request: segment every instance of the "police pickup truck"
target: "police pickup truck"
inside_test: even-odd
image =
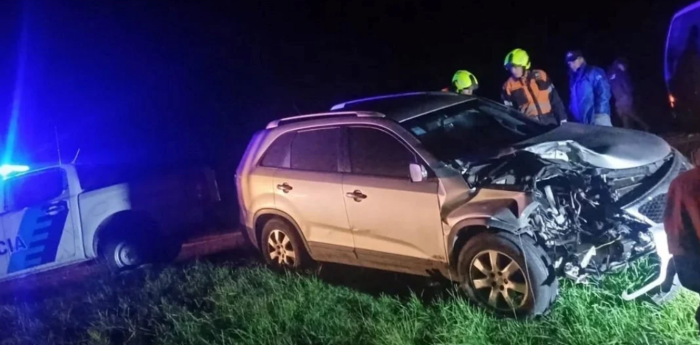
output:
[[[207,211],[219,197],[213,170],[195,169],[167,174],[100,166],[59,165],[7,178],[0,182],[2,194],[0,201],[0,281],[100,258],[113,270],[132,268],[148,262],[172,260],[176,257],[185,238],[201,230]]]

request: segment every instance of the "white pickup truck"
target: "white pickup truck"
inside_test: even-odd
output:
[[[131,268],[147,262],[175,259],[184,239],[200,229],[206,217],[206,210],[220,199],[213,171],[208,169],[196,169],[168,174],[150,174],[140,171],[112,167],[69,165],[61,165],[10,177],[1,182],[2,197],[0,201],[0,281],[100,258],[114,270]]]

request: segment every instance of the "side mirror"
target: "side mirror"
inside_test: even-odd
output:
[[[415,183],[420,182],[426,180],[428,175],[427,172],[426,168],[422,165],[414,163],[411,163],[409,166],[411,181]]]

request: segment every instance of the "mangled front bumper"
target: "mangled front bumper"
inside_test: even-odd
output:
[[[668,267],[672,256],[669,251],[667,238],[663,224],[661,224],[650,229],[652,233],[656,251],[660,261],[659,264],[659,276],[651,282],[636,291],[632,292],[625,291],[622,295],[623,300],[630,301],[639,297],[647,293],[653,289],[661,285],[666,281],[668,273]]]
[[[669,264],[672,257],[668,247],[668,241],[663,222],[663,217],[665,210],[668,190],[673,179],[683,172],[691,168],[690,164],[685,157],[676,150],[674,150],[674,156],[669,170],[643,197],[628,205],[623,209],[626,213],[650,225],[656,252],[659,258],[659,275],[651,282],[634,292],[623,292],[622,299],[629,301],[635,299],[662,285],[667,279]]]

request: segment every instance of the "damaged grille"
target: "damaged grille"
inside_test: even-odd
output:
[[[653,198],[648,202],[643,205],[639,208],[639,212],[654,222],[659,223],[663,222],[663,220],[666,204],[667,194],[660,194]]]

